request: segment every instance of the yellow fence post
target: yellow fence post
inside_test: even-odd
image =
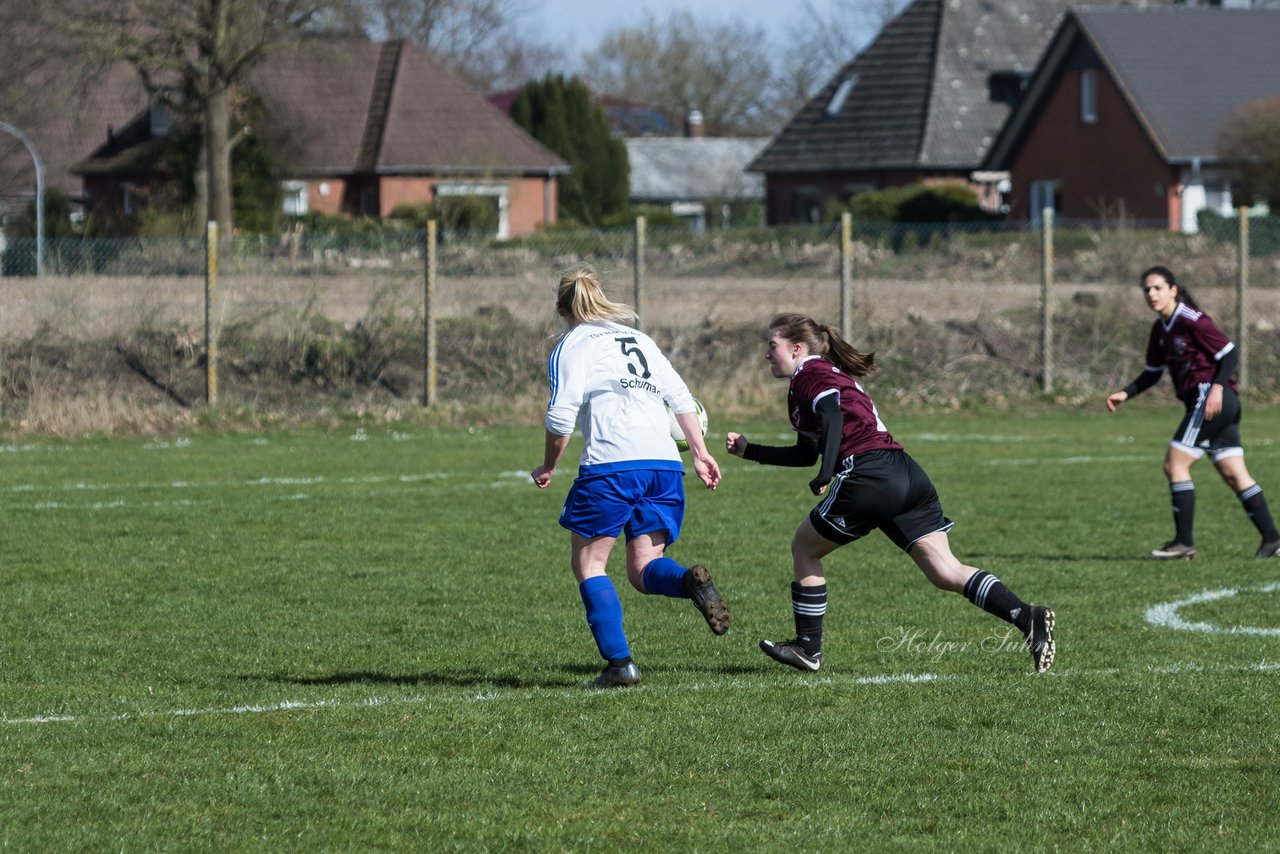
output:
[[[437,395],[437,349],[435,316],[433,309],[434,293],[437,276],[437,245],[438,221],[433,219],[427,222],[424,255],[424,361],[423,404],[426,408],[435,404]]]
[[[206,247],[206,273],[204,297],[206,366],[206,394],[207,404],[211,407],[217,405],[218,391],[217,369],[218,353],[213,314],[214,295],[216,290],[218,270],[218,223],[210,220],[207,224]]]
[[[1248,380],[1246,304],[1249,274],[1249,264],[1250,248],[1248,207],[1238,208],[1239,220],[1238,259],[1236,289],[1236,342],[1239,349],[1239,359],[1237,373],[1238,386],[1242,389],[1246,387]]]
[[[1054,248],[1053,244],[1054,212],[1053,208],[1045,208],[1042,213],[1042,242],[1040,306],[1041,310],[1041,369],[1042,391],[1047,394],[1053,391],[1052,325],[1053,321],[1052,289],[1054,270]]]
[[[847,341],[852,340],[853,309],[852,288],[852,214],[844,211],[841,215],[840,246],[840,328],[842,337]]]

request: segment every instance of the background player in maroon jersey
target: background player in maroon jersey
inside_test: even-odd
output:
[[[1263,539],[1255,557],[1268,558],[1280,553],[1280,539],[1262,491],[1245,466],[1240,433],[1241,408],[1233,375],[1238,362],[1238,350],[1207,315],[1200,310],[1188,292],[1178,285],[1172,271],[1162,266],[1151,267],[1141,275],[1141,286],[1148,305],[1160,316],[1153,324],[1148,343],[1145,370],[1124,389],[1109,394],[1105,403],[1112,413],[1123,402],[1156,384],[1167,366],[1178,398],[1184,403],[1186,411],[1165,455],[1164,470],[1170,485],[1175,531],[1174,539],[1149,554],[1156,559],[1191,559],[1197,555],[1194,536],[1195,490],[1191,475],[1191,464],[1208,453],[1223,480],[1233,490]]]
[[[820,472],[809,484],[812,493],[825,496],[800,525],[791,544],[794,574],[791,591],[797,638],[786,642],[760,641],[761,650],[777,661],[805,671],[816,672],[821,664],[822,623],[828,601],[822,557],[878,528],[909,555],[937,588],[963,594],[974,604],[1022,630],[1037,673],[1049,669],[1055,654],[1053,610],[1024,603],[992,574],[963,564],[951,553],[947,532],[952,526],[926,473],[889,434],[870,398],[856,380],[874,370],[874,355],[857,351],[831,327],[799,314],[782,314],[771,321],[765,356],[774,377],[790,379],[788,406],[791,424],[798,434],[795,446],[777,447],[755,444],[739,433],[727,433],[726,446],[731,454],[761,463],[786,466],[811,466],[821,458]]]

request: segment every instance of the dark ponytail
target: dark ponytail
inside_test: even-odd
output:
[[[769,327],[770,331],[777,331],[782,338],[794,343],[804,343],[811,354],[825,356],[844,372],[856,378],[867,376],[875,370],[874,353],[866,353],[859,351],[846,341],[832,325],[819,323],[810,317],[798,314],[779,314],[772,320]]]

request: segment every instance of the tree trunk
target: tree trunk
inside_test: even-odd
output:
[[[205,139],[208,194],[207,203],[208,219],[217,222],[224,246],[228,244],[233,233],[231,194],[231,151],[228,138],[229,112],[229,92],[226,86],[212,80],[205,107]]]
[[[200,137],[196,168],[193,178],[195,196],[194,203],[194,234],[203,235],[210,217],[211,210],[209,205],[207,157],[208,148],[206,135],[202,132]]]

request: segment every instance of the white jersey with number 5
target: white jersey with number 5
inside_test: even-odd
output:
[[[549,362],[550,398],[546,419],[546,430],[557,435],[571,435],[576,423],[585,438],[579,476],[642,468],[684,471],[680,455],[672,439],[664,403],[677,413],[694,411],[695,405],[687,386],[651,338],[636,329],[611,321],[596,321],[574,325],[553,350]]]

